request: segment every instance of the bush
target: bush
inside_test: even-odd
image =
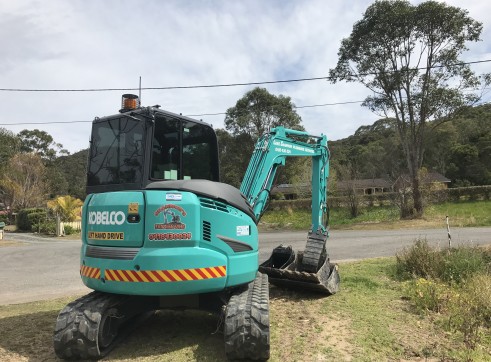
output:
[[[428,243],[426,239],[417,239],[411,248],[406,248],[401,252],[396,254],[396,275],[403,279],[420,278],[436,278],[438,274],[436,270],[441,269],[440,265],[442,264],[441,254],[437,253]]]
[[[70,235],[75,233],[75,230],[72,226],[66,225],[64,227],[64,234],[66,235]]]
[[[28,209],[24,209],[19,211],[16,218],[16,225],[19,231],[31,231],[32,229],[32,219],[30,221],[29,216],[29,215],[35,213],[43,213],[44,211],[44,217],[46,217],[46,213],[44,209],[40,208],[32,208]],[[36,219],[36,217],[32,217],[35,219]]]
[[[474,276],[465,284],[455,300],[450,305],[450,310],[449,325],[451,329],[461,333],[465,344],[469,348],[474,349],[477,345],[485,332],[482,330],[491,328],[491,276],[483,274],[479,274]]]
[[[454,298],[455,298],[455,292],[447,285],[438,281],[423,279],[425,278],[418,278],[420,279],[410,281],[406,286],[405,295],[412,300],[418,311],[423,312],[431,311],[440,313],[447,309],[448,302]]]
[[[56,222],[53,220],[42,220],[40,223],[32,225],[32,231],[37,232],[44,234],[52,235],[56,234]]]
[[[11,224],[10,223],[9,215],[0,215],[0,222],[4,222],[7,225]]]
[[[439,280],[448,283],[455,283],[459,284],[478,273],[487,273],[490,263],[490,258],[487,252],[477,247],[460,246],[456,248],[441,250],[431,247],[426,240],[418,239],[411,248],[406,248],[401,252],[396,254],[396,275],[403,279],[415,278],[413,277]]]
[[[443,263],[439,265],[440,270],[437,270],[436,277],[448,283],[455,283],[459,284],[476,274],[481,273],[485,273],[487,269],[487,262],[483,250],[476,247],[472,247],[458,246],[460,247],[447,250],[443,255]]]

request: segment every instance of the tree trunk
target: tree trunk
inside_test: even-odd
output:
[[[422,217],[424,210],[422,193],[420,188],[420,184],[418,175],[416,172],[416,174],[412,176],[413,199],[414,209],[414,217]]]

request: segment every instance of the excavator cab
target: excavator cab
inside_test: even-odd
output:
[[[211,126],[203,122],[165,111],[156,106],[141,108],[122,108],[117,115],[95,119],[93,123],[88,164],[87,194],[123,190],[139,190],[156,181],[202,179],[219,182],[218,150],[216,134]],[[123,105],[125,104],[124,97],[129,95],[123,95]]]

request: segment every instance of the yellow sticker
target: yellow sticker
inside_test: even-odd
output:
[[[89,239],[98,240],[124,240],[124,233],[122,232],[97,232],[91,231],[89,232],[88,233],[88,237]]]
[[[128,206],[128,214],[138,214],[139,208],[139,204],[137,203],[130,203]]]

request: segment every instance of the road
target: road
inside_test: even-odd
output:
[[[82,283],[79,276],[79,260],[80,240],[42,238],[29,234],[5,234],[5,240],[19,241],[18,245],[2,246],[0,240],[0,305],[20,303],[78,294],[83,294],[89,291]],[[448,241],[446,230],[440,229],[400,229],[402,230],[332,231],[328,243],[328,251],[332,260],[338,262],[368,258],[393,255],[404,247],[410,245],[416,238],[425,238],[433,245],[446,246]],[[295,250],[303,250],[306,240],[306,232],[276,232],[260,234],[260,262],[266,260],[274,247],[280,244],[292,245]],[[465,244],[480,245],[491,244],[491,228],[453,228],[452,233],[452,245]]]

